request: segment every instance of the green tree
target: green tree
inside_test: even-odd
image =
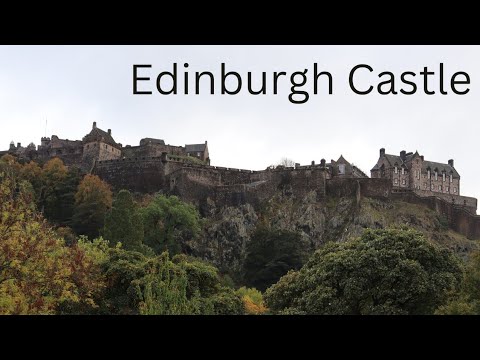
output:
[[[427,241],[422,234],[414,230],[398,229],[372,230],[367,229],[360,238],[343,243],[329,243],[315,253],[305,266],[299,271],[291,271],[278,282],[267,290],[264,296],[267,306],[275,312],[297,314],[432,314],[438,306],[445,303],[449,292],[456,290],[461,280],[462,272],[460,260],[448,250],[437,246]]]
[[[151,202],[146,207],[141,210],[144,225],[145,243],[153,249],[158,254],[166,250],[173,254],[181,253],[182,245],[198,236],[201,230],[201,223],[199,214],[194,206],[181,201],[177,196],[165,196],[160,194],[155,196]]]
[[[308,250],[302,243],[299,233],[282,230],[273,230],[261,225],[253,234],[250,241],[247,246],[247,255],[244,264],[244,278],[245,284],[263,291],[271,285],[275,283],[291,269],[299,269],[307,259]]]
[[[75,197],[75,204],[72,222],[72,226],[77,233],[81,235],[85,235],[92,239],[98,236],[100,231],[104,226],[105,214],[112,204],[112,193],[108,184],[101,180],[98,176],[89,174],[85,176],[79,185]]]
[[[111,245],[115,245],[120,242],[126,250],[135,250],[140,251],[143,244],[143,224],[141,216],[130,192],[126,190],[121,190],[116,196],[111,208],[107,213],[105,219],[104,237],[109,241]]]
[[[232,289],[222,286],[216,268],[197,260],[188,258],[182,254],[171,259],[166,252],[154,257],[149,257],[137,252],[124,250],[120,248],[111,248],[109,252],[109,260],[103,264],[108,286],[103,297],[103,311],[107,313],[120,314],[154,314],[158,315],[173,314],[243,314],[243,305],[240,297]]]
[[[477,251],[471,254],[465,268],[463,279],[459,292],[452,292],[448,303],[439,307],[436,314],[447,315],[480,315],[480,251]]]

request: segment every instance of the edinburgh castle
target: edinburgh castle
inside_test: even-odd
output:
[[[363,196],[387,199],[400,198],[405,201],[423,204],[444,215],[453,229],[471,238],[480,238],[480,216],[476,215],[477,199],[460,195],[460,176],[452,160],[442,163],[425,160],[418,152],[412,153],[401,151],[399,155],[386,154],[384,148],[380,149],[380,157],[372,169],[370,178],[342,156],[327,163],[323,158],[319,163],[312,161],[310,165],[279,166],[257,171],[211,166],[207,142],[177,146],[166,144],[163,139],[143,138],[137,146],[124,146],[114,140],[111,130],[103,131],[94,123],[91,131],[80,140],[61,139],[57,136],[41,138],[41,144],[37,147],[32,143],[26,147],[12,142],[8,150],[0,151],[0,156],[10,154],[25,162],[32,161],[43,163],[54,157],[60,158],[66,165],[80,168],[83,172],[96,174],[116,189],[127,189],[141,193],[161,192],[176,195],[198,206],[202,213],[209,212],[209,203],[218,206],[234,206],[247,203],[257,206],[270,198],[279,190],[287,196],[302,196],[314,191],[319,202],[329,196],[341,197],[354,196],[359,201]]]

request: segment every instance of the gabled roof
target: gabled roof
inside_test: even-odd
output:
[[[185,151],[188,152],[204,152],[206,148],[207,145],[205,144],[192,144],[188,145],[185,145]]]
[[[436,168],[440,175],[444,170],[448,176],[452,172],[453,178],[461,178],[455,168],[447,164],[423,160],[422,165],[422,172],[427,172],[428,168],[433,172]],[[405,166],[411,161],[415,158],[420,156],[417,150],[415,153],[408,153],[405,158],[404,162],[399,155],[385,154],[385,158],[390,165],[391,166],[395,166],[396,163],[398,167]],[[370,171],[374,171],[380,169],[379,163],[380,159],[377,163]]]
[[[93,128],[91,132],[83,138],[83,142],[92,142],[101,141],[107,144],[117,147],[119,146],[110,134],[96,127],[94,128]]]
[[[422,165],[422,171],[426,172],[429,168],[432,173],[436,170],[437,170],[439,174],[443,174],[441,173],[444,172],[448,175],[452,174],[454,178],[458,178],[460,177],[458,173],[455,169],[455,168],[451,166],[448,164],[439,163],[430,161],[424,161]]]

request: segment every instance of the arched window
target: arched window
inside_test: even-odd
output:
[[[435,180],[438,180],[438,173],[436,169],[435,172]]]

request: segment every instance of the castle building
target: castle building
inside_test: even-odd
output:
[[[164,153],[181,158],[193,157],[202,161],[206,164],[210,163],[207,141],[203,144],[195,144],[180,146],[166,145],[163,139],[145,138],[141,140],[139,146],[132,146],[128,145],[124,147],[113,139],[111,128],[105,131],[97,127],[96,122],[93,122],[92,130],[80,140],[75,140],[61,139],[53,134],[51,138],[43,136],[37,150],[32,142],[26,149],[18,142],[16,147],[12,141],[8,150],[4,151],[0,151],[0,156],[7,154],[12,154],[25,161],[35,160],[40,161],[47,161],[52,158],[57,157],[61,159],[67,166],[76,166],[86,171],[91,170],[95,163],[99,161],[122,159],[131,159],[153,157],[159,157]]]
[[[454,160],[450,159],[447,163],[442,163],[425,160],[424,156],[419,154],[417,150],[416,153],[401,151],[399,155],[386,154],[384,148],[381,148],[379,158],[376,164],[371,170],[371,178],[385,178],[391,181],[393,191],[411,191],[422,197],[435,196],[454,204],[470,207],[476,209],[477,201],[475,198],[460,196],[460,176],[454,165]]]
[[[401,151],[399,156],[395,155],[386,154],[384,148],[381,148],[378,162],[371,170],[371,178],[386,178],[391,179],[393,187],[401,189],[421,190],[435,194],[439,194],[460,195],[460,175],[454,167],[454,160],[448,160],[448,163],[442,163],[424,160],[424,156],[419,155],[418,151],[406,153],[406,151]]]

